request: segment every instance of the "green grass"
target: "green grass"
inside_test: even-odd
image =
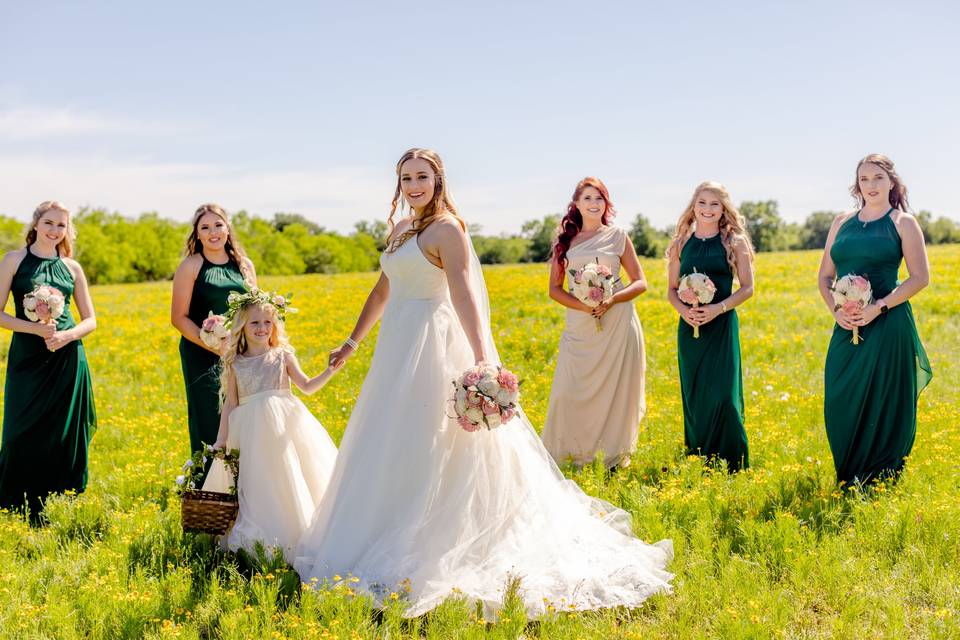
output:
[[[957,394],[960,304],[954,278],[960,267],[960,246],[930,249],[934,283],[913,301],[920,331],[934,367],[934,381],[922,395],[916,445],[901,482],[863,494],[841,495],[837,490],[822,418],[822,367],[832,322],[816,292],[817,251],[760,255],[757,266],[757,296],[740,309],[751,470],[731,477],[683,455],[675,338],[676,316],[665,300],[664,264],[656,259],[643,262],[652,290],[636,302],[646,335],[648,362],[647,407],[633,467],[612,477],[593,467],[572,475],[586,491],[628,509],[641,539],[674,539],[675,593],[653,597],[639,610],[592,613],[560,612],[529,622],[513,596],[496,624],[479,619],[471,604],[453,599],[422,619],[402,621],[399,603],[380,614],[346,587],[307,590],[281,561],[223,555],[208,536],[183,535],[171,481],[189,452],[176,334],[168,321],[169,283],[94,287],[100,329],[86,341],[93,374],[100,425],[92,445],[91,482],[85,495],[55,497],[48,502],[46,527],[32,528],[13,514],[0,514],[0,638],[520,638],[928,638],[960,638],[960,470],[960,398]],[[547,297],[546,266],[499,266],[486,271],[492,301],[494,330],[503,359],[524,379],[524,409],[539,429],[544,417],[564,311]],[[298,313],[287,326],[307,372],[320,372],[327,350],[348,334],[375,274],[263,278],[265,286],[295,291]],[[372,352],[370,338],[353,361],[321,392],[304,400],[336,440],[340,439]],[[9,333],[0,334],[0,358],[5,359]]]

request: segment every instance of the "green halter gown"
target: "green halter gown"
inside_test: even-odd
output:
[[[693,328],[680,318],[678,326],[678,355],[687,453],[719,458],[726,461],[730,472],[749,467],[747,435],[744,426],[744,409],[738,315],[733,309],[699,327],[699,338],[693,338]],[[680,275],[686,275],[696,271],[707,275],[716,286],[714,301],[722,301],[731,294],[733,277],[719,233],[703,240],[692,235],[682,248],[680,258]]]
[[[912,448],[916,431],[917,398],[932,377],[932,369],[917,332],[911,305],[905,301],[860,329],[860,344],[852,344],[852,332],[835,326],[826,357],[824,410],[826,431],[834,459],[838,482],[863,483],[899,472]],[[839,278],[852,273],[863,276],[870,281],[875,300],[884,297],[898,285],[898,270],[903,257],[900,237],[890,215],[892,208],[881,218],[864,224],[857,213],[840,227],[830,251]]]
[[[186,391],[191,451],[199,450],[202,443],[213,444],[217,436],[220,418],[219,398],[220,376],[219,356],[182,337],[179,348]],[[245,288],[241,271],[238,265],[232,260],[222,265],[212,263],[204,256],[202,266],[194,283],[188,316],[199,327],[211,310],[215,315],[225,313],[228,307],[227,298],[231,291],[244,292]]]
[[[91,377],[82,341],[73,341],[53,352],[47,350],[43,337],[14,331],[9,347],[5,382],[2,441],[0,445],[0,508],[21,509],[26,505],[34,518],[39,513],[48,494],[70,490],[81,492],[85,490],[88,478],[88,447],[97,424]],[[28,249],[12,280],[11,292],[14,298],[16,317],[27,321],[23,306],[24,296],[41,284],[53,286],[65,295],[64,311],[56,322],[58,330],[63,331],[76,326],[70,311],[70,302],[74,289],[74,277],[61,258],[40,258]]]

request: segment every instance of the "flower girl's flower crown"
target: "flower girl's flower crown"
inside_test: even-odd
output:
[[[275,309],[280,320],[285,321],[286,313],[296,313],[297,309],[289,306],[293,293],[288,293],[285,297],[275,292],[267,292],[256,287],[252,287],[242,293],[234,291],[228,295],[228,309],[225,315],[225,326],[230,327],[234,318],[239,310],[249,305],[272,305]]]

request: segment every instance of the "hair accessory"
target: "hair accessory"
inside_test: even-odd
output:
[[[257,305],[272,305],[275,309],[280,320],[285,321],[286,313],[296,313],[298,309],[288,306],[293,295],[291,292],[284,296],[274,292],[269,292],[253,287],[242,293],[233,290],[228,296],[228,309],[225,315],[225,326],[229,328],[238,311],[246,306]]]

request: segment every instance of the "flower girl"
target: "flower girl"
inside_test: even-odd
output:
[[[222,407],[221,420],[215,448],[240,449],[240,469],[237,481],[239,516],[223,542],[229,549],[253,552],[256,542],[280,549],[288,559],[300,536],[307,526],[327,486],[338,450],[329,436],[301,401],[291,393],[291,381],[308,395],[321,388],[336,371],[330,367],[314,378],[308,378],[300,367],[286,336],[283,322],[288,306],[284,297],[253,289],[245,293],[230,293],[228,317],[230,333],[222,361],[221,388]],[[203,490],[227,492],[231,480],[223,463],[217,460],[206,480]]]

